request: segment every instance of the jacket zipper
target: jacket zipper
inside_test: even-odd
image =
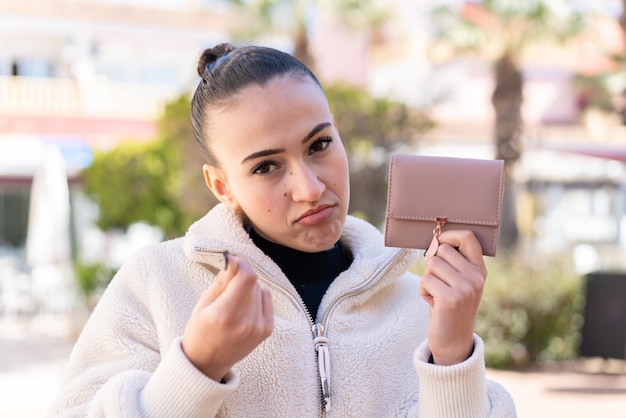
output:
[[[328,348],[327,325],[331,314],[341,301],[367,291],[375,286],[402,257],[407,252],[404,248],[395,253],[388,263],[383,263],[380,268],[371,275],[369,279],[364,282],[359,286],[346,291],[339,295],[330,302],[319,323],[314,325],[313,329],[316,345],[316,349],[318,349],[318,360],[322,385],[323,403],[323,414],[324,418],[331,411],[330,406],[331,393],[330,388],[330,365]]]
[[[326,325],[332,312],[337,305],[345,299],[367,291],[376,285],[399,260],[406,253],[407,249],[402,249],[395,253],[388,263],[383,263],[380,268],[371,275],[370,278],[359,286],[346,291],[339,295],[330,302],[320,321],[316,323],[311,314],[308,308],[298,294],[294,294],[291,290],[271,280],[269,275],[263,268],[253,261],[247,260],[254,265],[256,271],[260,273],[259,277],[269,284],[278,289],[299,306],[305,313],[310,323],[313,336],[313,344],[318,356],[318,372],[322,393],[320,409],[320,417],[326,417],[331,410],[331,392],[329,342],[327,335],[327,329]],[[196,246],[193,251],[203,253],[223,253],[223,250],[215,250]]]

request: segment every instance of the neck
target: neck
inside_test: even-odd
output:
[[[330,250],[314,253],[307,253],[277,244],[262,237],[251,227],[249,233],[255,244],[278,265],[301,295],[310,312],[314,315],[321,300],[328,287],[336,277],[350,266],[352,259],[344,250],[339,240]]]

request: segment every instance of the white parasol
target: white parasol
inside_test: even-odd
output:
[[[46,145],[40,165],[34,173],[31,191],[26,247],[26,260],[31,269],[32,290],[41,310],[45,313],[65,311],[71,307],[73,280],[71,264],[70,207],[68,180],[65,162],[59,149],[51,145]]]
[[[58,148],[53,146],[46,146],[41,164],[34,173],[31,191],[26,248],[27,263],[32,267],[43,264],[53,264],[69,262],[71,258],[70,235],[69,223],[70,213],[69,191],[65,163],[62,155]]]

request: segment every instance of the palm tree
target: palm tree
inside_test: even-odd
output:
[[[338,122],[342,138],[350,159],[351,181],[350,212],[367,220],[376,225],[381,225],[385,215],[388,165],[388,158],[379,158],[394,151],[404,149],[418,139],[419,135],[431,128],[432,123],[426,114],[405,104],[393,102],[384,98],[375,98],[361,88],[341,83],[325,84],[325,91],[335,118]],[[315,71],[315,61],[309,50],[309,35],[321,13],[330,13],[341,22],[356,30],[366,30],[370,40],[375,39],[376,31],[389,14],[384,3],[376,0],[231,0],[242,7],[242,11],[248,14],[246,31],[234,36],[249,39],[268,33],[279,33],[291,38],[293,45],[292,54]]]
[[[622,0],[622,12],[618,19],[621,28],[624,36],[626,37],[626,0]],[[626,89],[621,93],[622,97],[622,103],[621,108],[617,109],[620,114],[621,121],[622,125],[626,125]],[[624,67],[626,63],[626,48],[622,53],[621,57],[617,58],[622,61],[622,67]],[[626,71],[626,68],[623,69]]]
[[[373,31],[385,20],[388,14],[387,9],[379,6],[375,0],[234,0],[230,1],[240,7],[243,13],[247,16],[245,28],[235,35],[235,38],[252,39],[269,32],[282,33],[291,38],[293,43],[293,55],[315,71],[314,59],[309,49],[309,33],[318,13],[322,9],[334,11],[344,23],[354,28],[362,28],[366,27]]]
[[[625,33],[626,33],[626,0],[622,0],[622,13],[620,16],[619,21],[622,28]]]
[[[494,84],[491,100],[495,115],[494,135],[495,158],[504,160],[507,174],[507,185],[512,186],[511,172],[515,162],[519,160],[522,150],[523,123],[521,110],[523,99],[523,88],[524,80],[519,61],[521,55],[527,47],[542,41],[558,41],[563,43],[569,40],[585,27],[585,22],[582,14],[572,9],[565,0],[483,0],[479,2],[466,1],[459,7],[443,6],[435,9],[433,14],[437,27],[434,44],[448,47],[454,55],[478,51],[493,62]],[[513,188],[509,186],[507,196],[513,200],[505,202],[502,227],[502,244],[510,246],[516,243],[518,234],[515,219]]]

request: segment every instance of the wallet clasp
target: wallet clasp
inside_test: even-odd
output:
[[[433,231],[433,235],[436,237],[440,235],[441,232],[443,227],[446,223],[447,222],[447,218],[445,217],[437,217],[436,220],[437,225],[436,226]]]

